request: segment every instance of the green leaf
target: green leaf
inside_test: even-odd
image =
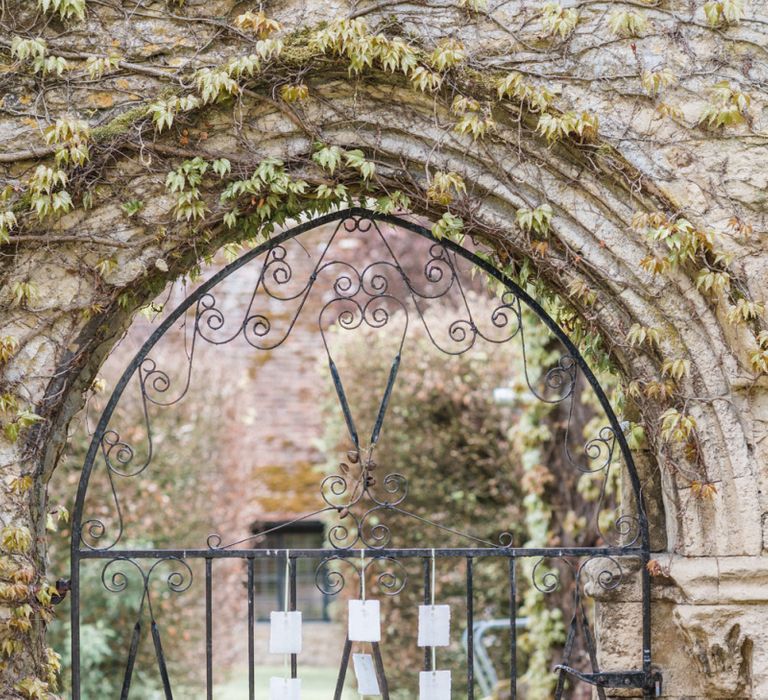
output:
[[[221,158],[213,161],[212,165],[214,173],[218,174],[222,179],[231,172],[231,164],[229,160],[225,158]]]
[[[315,152],[312,157],[315,162],[322,168],[331,174],[340,166],[342,158],[342,152],[340,148],[336,146],[325,146],[317,143]]]
[[[143,200],[134,199],[126,202],[121,205],[121,209],[125,212],[127,216],[132,217],[141,210],[144,206]]]
[[[432,227],[432,232],[438,240],[446,237],[453,238],[457,238],[462,235],[463,223],[462,219],[453,215],[449,212],[445,212],[442,216]]]

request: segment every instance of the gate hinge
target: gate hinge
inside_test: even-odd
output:
[[[66,598],[67,594],[71,589],[71,581],[68,579],[58,579],[55,583],[55,593],[51,597],[51,604],[56,605],[62,602]]]
[[[585,682],[595,686],[607,688],[638,688],[651,691],[658,698],[661,694],[661,688],[662,678],[659,672],[648,673],[641,671],[621,671],[585,673],[564,665],[558,665],[555,670],[561,670]]]

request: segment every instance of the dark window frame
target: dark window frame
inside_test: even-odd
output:
[[[286,521],[260,521],[253,524],[251,530],[255,536],[272,530],[260,538],[256,546],[262,549],[314,549],[323,547],[325,540],[325,526],[322,521],[313,520],[296,522]],[[256,602],[256,619],[260,622],[269,621],[269,611],[264,606],[274,605],[273,610],[282,610],[285,606],[285,565],[273,559],[259,559],[254,574],[254,582]],[[315,586],[315,568],[310,560],[297,559],[296,566],[298,607],[303,613],[303,620],[307,622],[330,622],[329,608],[330,596],[323,593]],[[308,590],[312,592],[312,598],[308,601],[301,595]],[[295,542],[299,538],[311,538],[315,541],[307,542]]]

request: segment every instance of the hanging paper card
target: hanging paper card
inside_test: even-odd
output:
[[[419,700],[451,700],[451,672],[448,670],[438,670],[434,671],[426,671],[420,672],[419,681]]]
[[[448,646],[450,643],[450,605],[419,605],[419,612],[418,639],[418,646],[427,647]]]
[[[270,629],[269,652],[273,654],[297,654],[302,652],[302,613],[298,611],[273,611],[270,615]]]
[[[369,654],[353,654],[353,664],[358,686],[358,693],[362,696],[376,696],[381,694],[376,674],[372,656]]]
[[[270,687],[269,700],[300,700],[301,696],[301,679],[297,679],[277,677],[270,677]]]
[[[349,616],[348,629],[349,641],[370,642],[379,642],[381,637],[380,624],[380,605],[378,600],[350,600],[348,607]]]

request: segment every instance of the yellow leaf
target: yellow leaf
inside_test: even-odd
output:
[[[114,99],[113,95],[107,92],[96,92],[90,94],[88,97],[88,103],[92,106],[101,109],[106,109],[112,107],[114,104]]]

